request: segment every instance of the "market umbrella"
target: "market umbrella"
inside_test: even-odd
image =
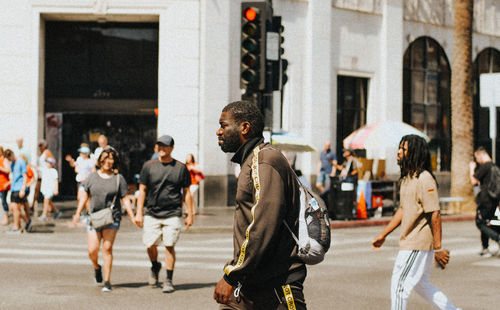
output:
[[[281,151],[286,152],[312,152],[317,150],[312,146],[301,136],[295,133],[285,132],[273,132],[271,135],[271,144]]]
[[[429,139],[423,132],[408,124],[403,122],[386,120],[369,124],[358,129],[353,132],[343,140],[343,147],[349,149],[365,149],[368,151],[373,153],[390,148],[398,147],[401,139],[404,135],[414,134],[423,137],[428,143]]]

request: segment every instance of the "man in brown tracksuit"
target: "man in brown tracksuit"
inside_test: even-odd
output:
[[[262,115],[257,107],[251,102],[239,101],[227,105],[222,111],[219,122],[221,126],[217,132],[219,146],[225,152],[235,152],[232,161],[241,165],[241,172],[238,177],[234,223],[234,258],[225,265],[223,278],[218,282],[214,292],[214,299],[221,304],[220,309],[306,309],[302,286],[306,276],[306,267],[296,256],[297,246],[292,236],[285,226],[283,220],[297,233],[298,228],[297,221],[300,207],[298,183],[285,157],[278,151],[271,148],[264,140],[262,135],[264,124]]]

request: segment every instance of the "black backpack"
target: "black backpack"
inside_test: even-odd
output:
[[[495,199],[499,199],[500,197],[500,169],[497,165],[493,164],[491,170],[490,177],[490,181],[487,188],[488,193],[491,197]]]

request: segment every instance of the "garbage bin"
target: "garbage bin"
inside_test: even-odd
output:
[[[331,177],[330,188],[328,199],[328,209],[329,215],[332,219],[341,220],[347,220],[353,218],[353,214],[356,191],[355,192],[356,187],[354,181],[340,180],[336,177]]]

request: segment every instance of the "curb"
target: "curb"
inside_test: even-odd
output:
[[[370,219],[362,220],[355,220],[335,221],[331,221],[330,226],[332,228],[349,228],[360,227],[379,226],[386,225],[390,222],[390,218],[388,219],[380,219],[374,220]],[[472,221],[475,220],[475,215],[443,215],[441,218],[442,222]]]

